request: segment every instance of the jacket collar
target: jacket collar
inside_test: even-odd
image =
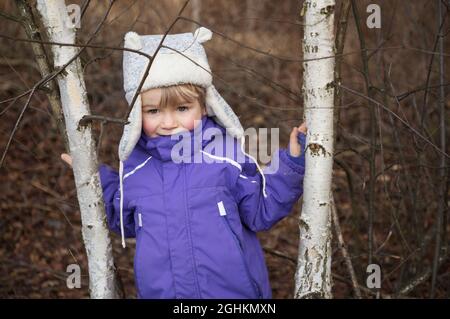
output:
[[[143,130],[141,131],[141,135],[138,141],[138,145],[147,151],[152,156],[162,161],[172,161],[172,148],[178,143],[183,143],[184,147],[189,142],[190,147],[185,148],[190,154],[184,153],[184,149],[183,147],[182,157],[192,157],[214,139],[214,135],[207,134],[205,140],[205,131],[210,128],[216,127],[220,130],[221,134],[225,134],[225,129],[214,121],[211,117],[204,115],[201,120],[201,130],[199,126],[190,131],[187,131],[172,135],[152,137],[147,136]]]

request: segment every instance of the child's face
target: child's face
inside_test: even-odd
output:
[[[155,137],[161,135],[169,135],[176,134],[182,131],[189,131],[195,128],[195,120],[200,121],[202,116],[207,114],[205,108],[201,106],[197,99],[192,102],[184,101],[176,105],[169,105],[164,108],[160,108],[161,93],[161,89],[155,88],[146,91],[140,94],[142,102],[142,123],[145,134],[150,137]]]

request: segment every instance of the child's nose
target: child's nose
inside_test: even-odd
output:
[[[172,129],[176,127],[176,123],[175,118],[171,112],[165,112],[164,117],[163,115],[162,127],[165,129]]]

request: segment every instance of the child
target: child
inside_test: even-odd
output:
[[[255,232],[269,229],[288,214],[303,192],[305,124],[292,130],[288,151],[284,149],[277,151],[280,159],[276,173],[264,175],[255,160],[244,152],[243,129],[236,115],[214,88],[206,55],[201,44],[211,38],[211,31],[202,27],[194,33],[167,35],[164,41],[164,47],[159,50],[132,109],[119,146],[119,174],[106,165],[100,165],[100,175],[109,227],[122,235],[122,242],[125,248],[124,238],[136,238],[136,250],[134,260],[135,280],[139,298],[271,298],[272,294],[263,252]],[[124,51],[123,69],[126,98],[130,105],[137,90],[148,62],[145,57],[129,51]],[[141,51],[153,56],[162,36],[158,35],[140,36],[130,31],[125,37],[125,47]],[[193,139],[200,133],[203,139],[183,154],[183,162],[175,162],[172,151],[179,140],[172,137],[180,133]],[[186,160],[199,156],[203,159],[200,163]],[[231,146],[233,152],[222,152]],[[203,134],[212,129],[214,134]],[[63,160],[71,159],[64,153]]]

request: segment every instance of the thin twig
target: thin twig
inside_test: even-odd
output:
[[[376,119],[375,108],[373,104],[369,102],[370,122],[370,159],[369,166],[370,176],[368,194],[369,192],[368,205],[368,251],[369,255],[368,262],[371,265],[373,257],[373,223],[375,208],[374,210],[375,192],[375,181],[374,177],[375,173],[375,150],[374,146],[376,143],[376,129],[375,131]],[[367,53],[365,45],[364,35],[362,33],[357,5],[355,0],[352,0],[352,9],[359,40],[361,52],[361,57],[364,71],[363,73],[366,92],[369,98],[373,98],[373,91],[369,76],[369,67]]]
[[[363,94],[355,90],[349,88],[343,85],[336,84],[340,87],[353,94],[368,100],[377,105],[381,107],[386,111],[390,113],[413,133],[424,141],[432,146],[438,153],[450,158],[450,155],[441,150],[441,149],[432,142],[430,141],[420,133],[394,112],[384,105],[376,100],[366,96]]]
[[[339,219],[336,208],[333,194],[330,194],[331,208],[330,206],[334,227],[338,241],[339,248],[345,261],[346,266],[350,276],[354,292],[357,299],[361,299],[362,297],[358,282],[354,270],[353,265],[350,258],[342,233],[340,226]]]
[[[445,242],[445,230],[446,226],[444,223],[444,216],[446,208],[447,198],[447,172],[445,168],[446,164],[446,157],[441,155],[440,159],[441,169],[439,172],[440,180],[437,217],[437,228],[435,242],[435,247],[432,270],[432,274],[430,298],[434,298],[436,290],[436,283],[439,266],[439,258],[440,260],[442,242]],[[440,125],[439,124],[440,132],[440,140],[441,148],[444,152],[446,149],[446,125],[445,94],[443,85],[444,81],[444,61],[442,53],[443,53],[444,43],[443,35],[441,33],[441,27],[443,24],[442,0],[437,0],[438,4],[438,12],[439,30],[438,34],[439,42],[439,50],[440,54],[439,59],[439,79],[441,86],[439,92],[439,101]]]

